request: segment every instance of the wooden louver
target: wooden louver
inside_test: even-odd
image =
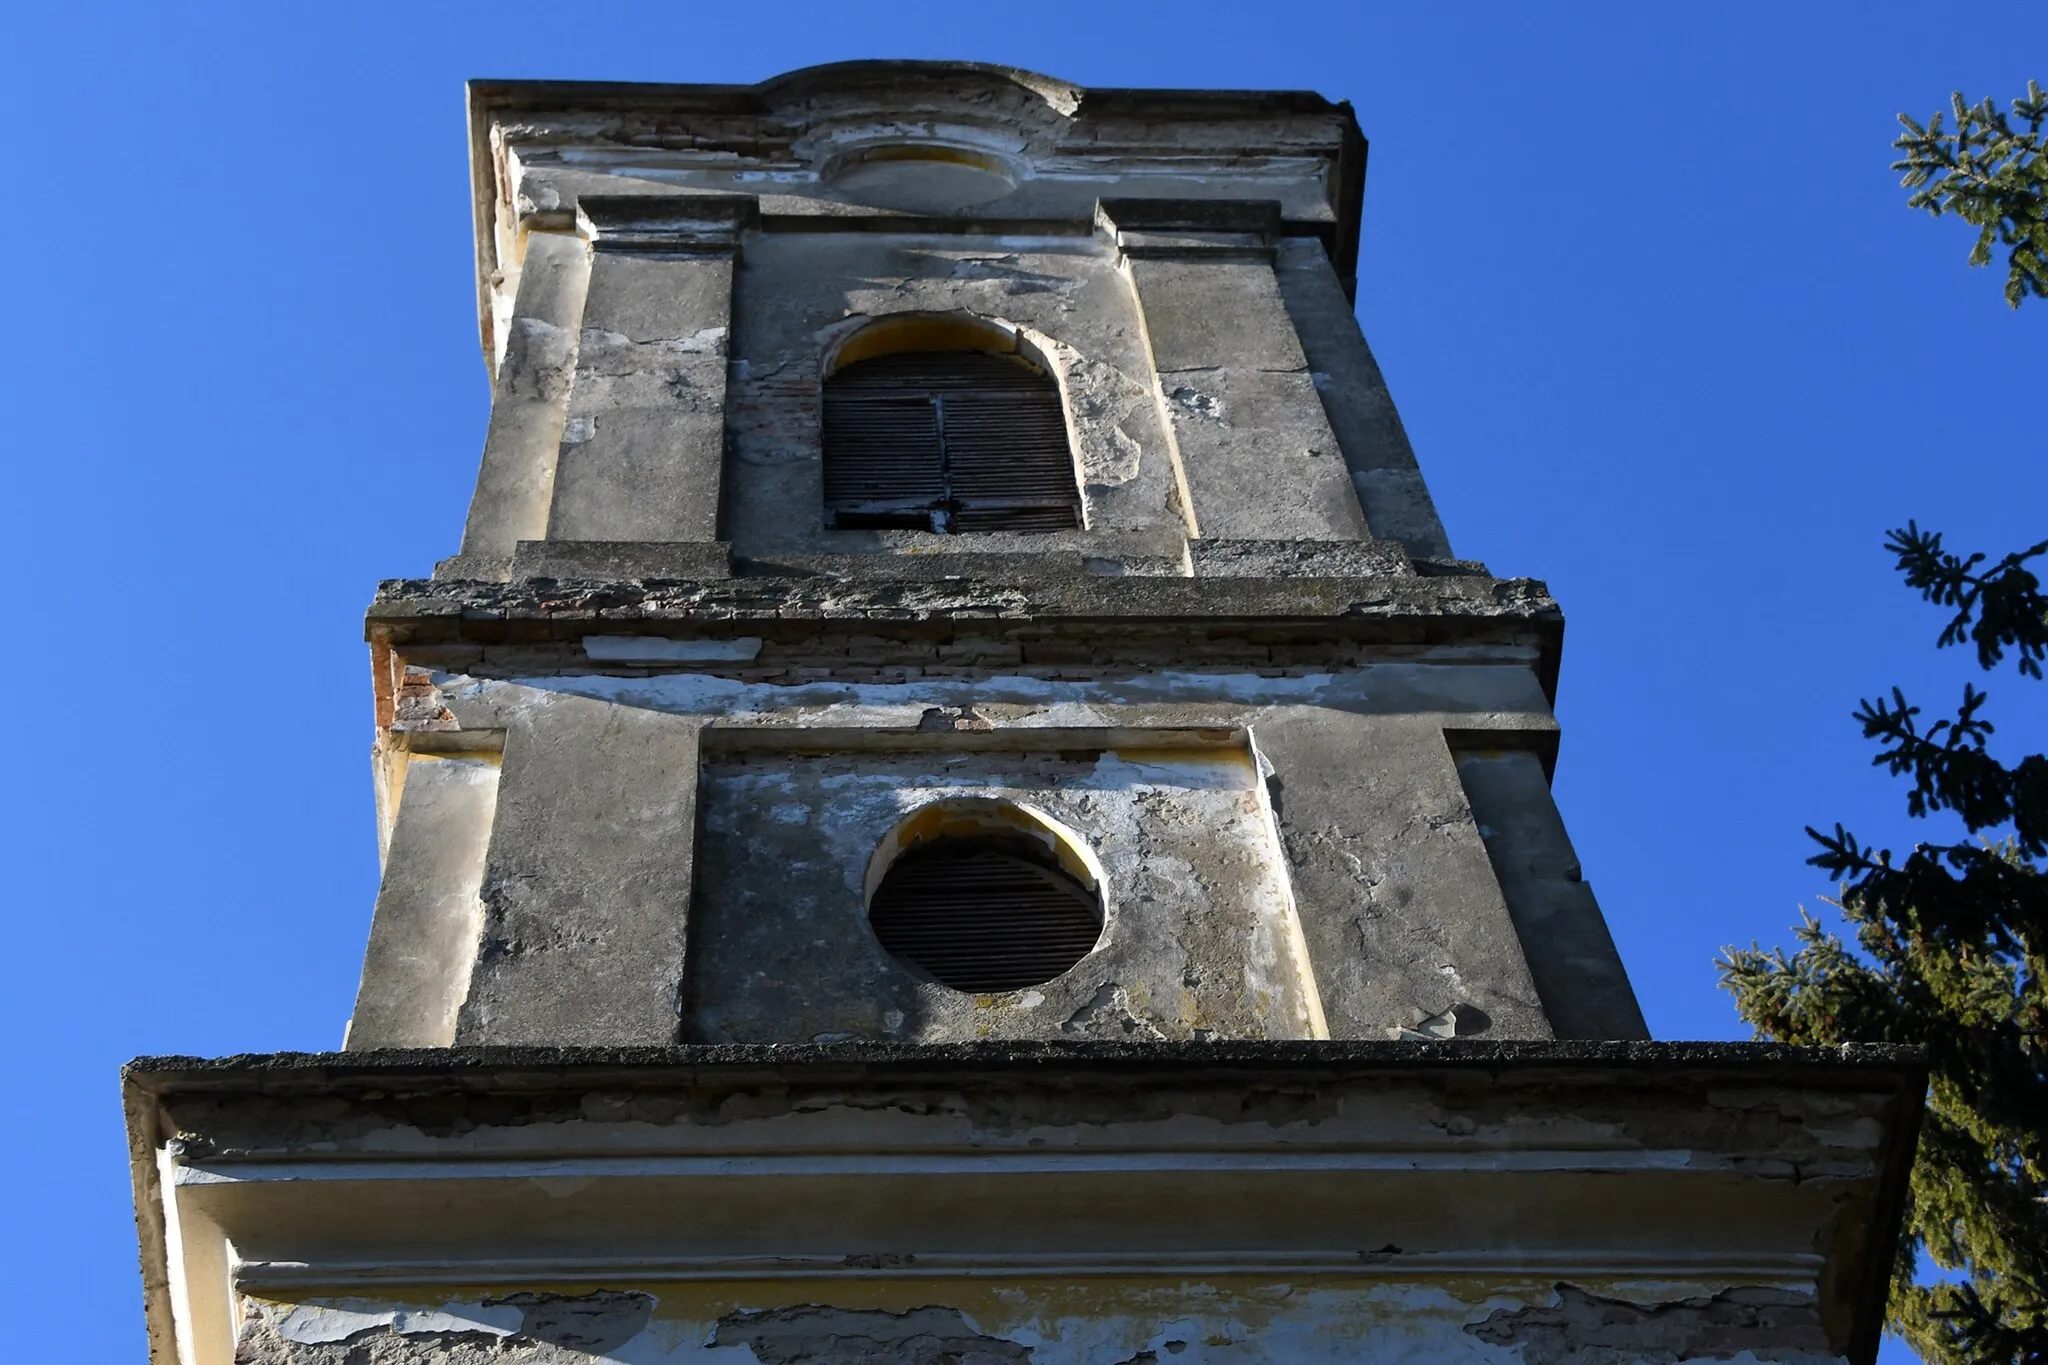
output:
[[[824,398],[824,480],[827,521],[836,528],[919,529],[946,532],[1062,530],[1080,526],[1080,501],[1059,393],[1052,379],[1019,358],[971,351],[894,353],[848,365],[826,379]]]
[[[870,902],[870,922],[879,941],[893,956],[921,967],[945,986],[968,992],[1006,991],[1046,983],[1072,967],[1092,950],[1102,930],[1095,894],[1064,870],[1050,866],[1005,839],[955,838],[906,853],[891,867]]]

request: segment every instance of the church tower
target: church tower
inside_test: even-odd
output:
[[[881,62],[812,69],[749,87],[486,82],[470,87],[479,309],[493,410],[460,546],[425,579],[384,582],[369,612],[383,875],[343,1052],[135,1062],[126,1076],[153,1357],[160,1365],[1083,1363],[1871,1359],[1923,1082],[1916,1058],[1890,1050],[1654,1044],[1550,795],[1562,615],[1544,587],[1454,556],[1352,307],[1366,148],[1349,107],[1299,92],[1091,90],[996,66]]]

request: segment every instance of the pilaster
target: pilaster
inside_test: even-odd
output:
[[[479,476],[464,531],[459,565],[461,576],[504,579],[517,542],[545,537],[559,449],[577,361],[577,337],[591,271],[588,248],[579,237],[565,233],[533,232],[528,239],[503,358],[494,377],[492,407]]]
[[[1383,376],[1355,316],[1353,306],[1321,244],[1311,238],[1287,238],[1275,245],[1275,266],[1280,292],[1309,365],[1313,382],[1335,435],[1373,537],[1401,543],[1412,555],[1449,559],[1450,544]]]
[[[694,718],[558,695],[543,709],[509,728],[482,884],[483,928],[473,976],[454,1036],[458,1043],[657,1045],[675,1041],[691,888],[699,773],[699,722]]]
[[[455,1041],[457,1015],[469,987],[480,925],[478,893],[493,817],[499,772],[495,755],[445,756],[414,755],[406,758],[403,800],[399,803],[375,908],[363,973],[346,1043],[350,1051],[394,1047],[446,1047]]]
[[[1541,1000],[1558,1038],[1648,1040],[1649,1032],[1606,923],[1580,867],[1538,756],[1533,752],[1487,747],[1461,748],[1457,755],[1458,771]]]
[[[1485,1035],[1496,1038],[1553,1038],[1512,921],[1471,815],[1439,720],[1421,716],[1365,716],[1319,707],[1269,713],[1255,728],[1256,743],[1274,773],[1274,804],[1303,932],[1332,1038],[1366,1039],[1428,1024],[1423,1036]]]
[[[1135,292],[1191,509],[1193,530],[1204,538],[1358,540],[1370,534],[1280,291],[1272,262],[1280,214],[1276,203],[1118,199],[1101,201],[1097,225],[1115,241]]]
[[[584,197],[579,208],[579,229],[591,240],[590,274],[578,341],[577,360],[555,475],[547,538],[576,541],[711,542],[717,538],[725,431],[726,376],[739,231],[755,216],[756,200],[734,196]]]

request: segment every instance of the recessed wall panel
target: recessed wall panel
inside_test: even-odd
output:
[[[706,764],[700,799],[699,868],[691,931],[686,1032],[698,1041],[742,1042],[877,1040],[1298,1038],[1313,1037],[1316,1008],[1256,768],[1240,747],[1041,753],[881,752],[733,754]],[[886,952],[867,923],[866,882],[875,851],[921,807],[965,800],[1013,803],[1039,813],[1080,839],[1101,873],[1107,921],[1098,946],[1069,971],[1037,986],[979,995],[952,990]]]

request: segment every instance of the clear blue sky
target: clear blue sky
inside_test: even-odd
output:
[[[1038,69],[1085,84],[1312,88],[1353,102],[1371,143],[1359,306],[1460,554],[1549,582],[1568,612],[1557,792],[1657,1037],[1742,1037],[1710,962],[1723,943],[1786,939],[1798,905],[1823,894],[1801,827],[1840,820],[1894,845],[1913,833],[1847,717],[1857,698],[1894,683],[1945,706],[1970,670],[1931,651],[1939,620],[1897,585],[1879,548],[1884,529],[1915,516],[1964,544],[2002,550],[2048,535],[2040,410],[2048,373],[2048,302],[2010,313],[1996,272],[1966,270],[1967,229],[1907,213],[1887,164],[1897,110],[1927,115],[1956,87],[2005,100],[2048,72],[2048,7],[2009,3],[1951,22],[1923,3],[1514,6],[1428,4],[532,5],[485,6],[15,6],[0,53],[0,103],[10,135],[0,367],[9,436],[7,697],[12,773],[3,793],[11,910],[2,1019],[12,1091],[10,1283],[63,1285],[62,1330],[37,1342],[38,1360],[139,1360],[141,1321],[115,1071],[131,1054],[328,1048],[340,1042],[374,896],[369,673],[359,619],[379,577],[419,575],[455,547],[487,412],[474,320],[461,81],[478,76],[742,82],[812,63],[868,56],[965,57]],[[2044,743],[2043,688],[2001,681],[1992,702],[2008,748]]]

